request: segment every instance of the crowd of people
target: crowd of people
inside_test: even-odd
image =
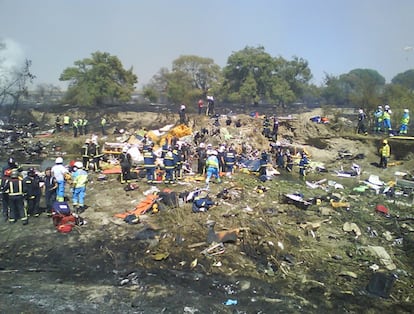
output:
[[[262,135],[269,140],[270,146],[264,150],[252,147],[246,143],[235,144],[229,140],[214,146],[210,144],[220,139],[220,115],[211,115],[211,129],[203,128],[193,134],[192,142],[182,141],[176,137],[168,137],[157,151],[154,144],[145,134],[139,149],[143,160],[142,167],[138,167],[145,177],[148,184],[162,183],[171,184],[183,179],[186,173],[196,174],[204,180],[207,188],[213,180],[217,183],[222,183],[222,175],[231,179],[237,166],[242,168],[245,161],[251,159],[258,159],[258,178],[262,181],[267,180],[267,171],[269,166],[288,173],[293,171],[294,165],[298,165],[298,174],[301,179],[305,179],[309,163],[309,156],[305,150],[292,152],[290,147],[282,147],[278,141],[279,123],[277,116],[264,116],[262,123]],[[44,196],[45,209],[49,214],[55,202],[65,202],[66,185],[70,185],[72,194],[72,205],[78,211],[85,209],[85,195],[89,172],[101,170],[101,162],[104,156],[101,150],[97,136],[94,134],[85,140],[79,159],[65,166],[62,157],[57,157],[53,167],[48,167],[43,174],[31,167],[24,173],[14,158],[9,158],[7,165],[3,169],[1,183],[3,217],[11,223],[21,220],[25,226],[28,222],[28,216],[38,217],[42,211],[40,207],[40,198]],[[126,144],[117,158],[121,168],[120,183],[129,183],[138,178],[135,164]],[[387,104],[383,111],[380,105],[374,113],[375,120],[374,131],[378,133],[383,132],[391,132],[391,110]],[[75,136],[88,134],[88,120],[79,118],[72,121]],[[380,149],[380,167],[386,168],[390,152],[388,141],[384,140]],[[65,115],[61,121],[60,116],[56,118],[56,132],[69,132],[71,118]],[[358,132],[367,134],[366,115],[360,108],[358,118]],[[409,119],[409,111],[405,108],[398,134],[407,134]],[[182,104],[178,112],[180,124],[187,124],[186,106]],[[229,126],[234,122],[234,127],[241,127],[241,120],[234,121],[228,116],[225,125]],[[214,111],[214,99],[208,99],[207,115]],[[102,134],[106,134],[106,118],[101,119]],[[201,115],[205,103],[199,102],[198,107]]]

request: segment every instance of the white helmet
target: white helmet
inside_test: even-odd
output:
[[[383,107],[387,110],[391,108],[390,107],[389,105],[385,105],[385,107]]]
[[[75,162],[74,166],[79,169],[82,169],[83,165],[82,162],[78,161],[76,162]]]
[[[62,164],[63,162],[63,158],[61,157],[57,157],[55,161],[56,164]]]
[[[205,148],[205,144],[204,143],[200,143],[199,146],[201,148]]]
[[[212,150],[211,153],[212,155],[216,155],[217,157],[218,153],[217,150]]]
[[[379,110],[380,109],[384,109],[382,107],[382,105],[378,105]]]
[[[359,113],[362,114],[363,113],[363,109],[359,109]]]
[[[407,113],[410,111],[408,109],[404,109],[404,112]]]
[[[181,105],[180,109],[183,110],[187,107],[183,104],[184,105]]]

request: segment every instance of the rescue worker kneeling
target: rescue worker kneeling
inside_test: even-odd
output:
[[[17,170],[13,170],[10,176],[10,179],[6,187],[5,193],[8,195],[10,212],[9,215],[9,223],[15,223],[18,219],[22,220],[23,225],[28,225],[28,219],[26,211],[25,212],[24,201],[23,182],[21,178],[19,178],[19,173]]]
[[[217,157],[218,153],[216,150],[209,150],[207,151],[208,157],[206,161],[206,166],[207,172],[206,170],[207,175],[206,182],[207,188],[209,185],[209,183],[212,176],[216,177],[217,183],[221,182],[219,171],[219,162]]]
[[[88,176],[87,172],[83,169],[82,170],[83,166],[82,162],[78,161],[77,161],[74,166],[76,170],[72,175],[72,179],[73,195],[72,197],[73,205],[77,212],[85,209],[84,201],[86,190],[86,185],[88,181]]]

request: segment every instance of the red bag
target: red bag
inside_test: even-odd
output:
[[[389,212],[388,208],[383,205],[377,205],[376,208],[376,212],[383,213],[384,215],[388,215],[389,213]]]

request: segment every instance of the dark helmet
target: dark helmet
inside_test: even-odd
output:
[[[31,168],[29,168],[27,173],[28,173],[29,176],[31,176],[35,175],[35,170],[32,166]]]

